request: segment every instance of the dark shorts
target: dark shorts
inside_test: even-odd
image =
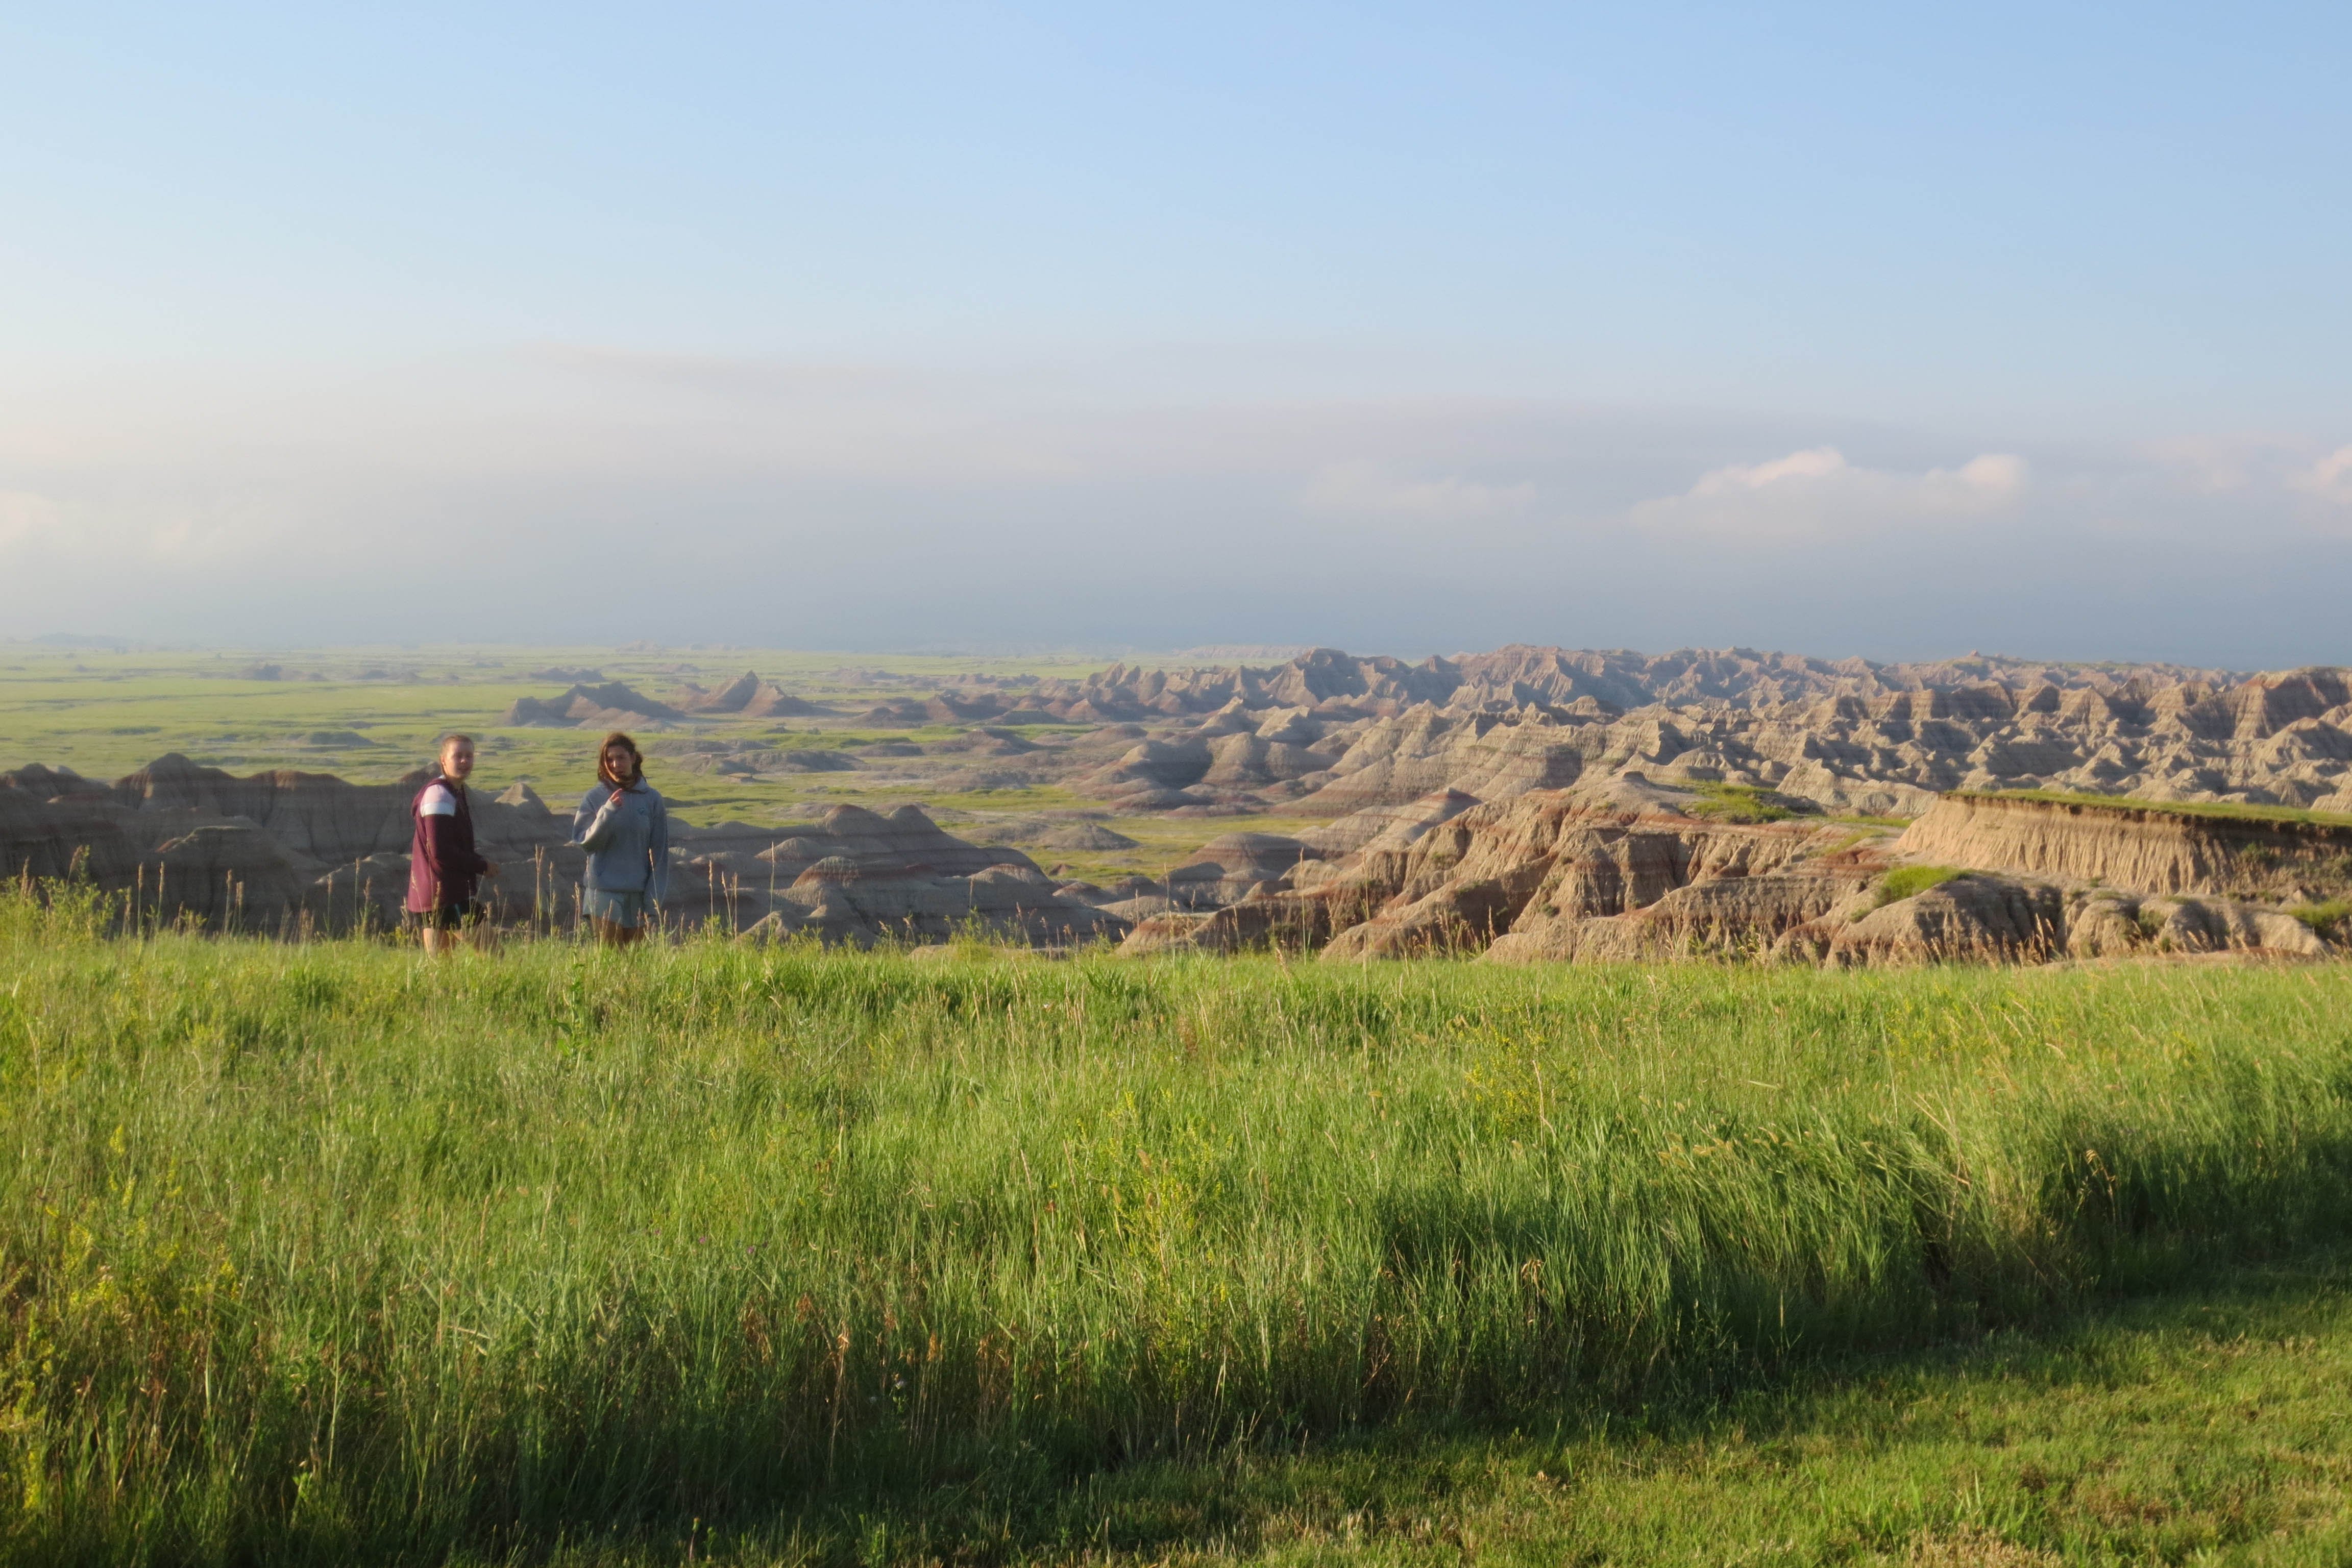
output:
[[[479,900],[475,899],[424,911],[409,910],[404,912],[406,924],[413,930],[431,929],[444,931],[457,931],[478,924],[487,919],[487,911]]]

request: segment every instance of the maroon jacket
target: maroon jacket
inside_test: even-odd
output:
[[[466,904],[475,899],[478,879],[489,865],[478,852],[466,787],[445,779],[436,773],[411,804],[414,827],[411,875],[405,907],[412,912],[424,913]]]

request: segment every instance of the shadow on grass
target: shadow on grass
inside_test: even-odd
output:
[[[791,1511],[602,1543],[520,1543],[510,1558],[574,1564],[1163,1562],[1904,1562],[2033,1565],[2069,1562],[2340,1561],[2352,1512],[2352,1433],[2340,1394],[2352,1372],[2352,1248],[2336,1247],[2158,1294],[2107,1300],[2048,1326],[1901,1354],[1822,1356],[1719,1396],[1696,1391],[1538,1425],[1466,1421],[1359,1429],[1291,1446],[1240,1445],[1191,1460],[1158,1460],[1070,1476],[1025,1447],[1000,1454],[961,1481],[910,1492],[854,1487]]]

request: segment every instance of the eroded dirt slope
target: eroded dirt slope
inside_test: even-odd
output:
[[[2147,811],[2079,813],[2037,803],[2004,802],[1991,829],[1971,800],[1946,801],[1906,834],[1805,816],[1762,822],[1708,820],[1706,797],[1621,782],[1610,794],[1546,790],[1465,808],[1458,795],[1430,795],[1414,810],[1375,809],[1349,851],[1333,856],[1302,841],[1295,865],[1213,913],[1172,908],[1146,919],[1126,941],[1130,952],[1227,951],[1270,944],[1351,960],[1473,952],[1516,963],[1706,956],[1855,964],[1971,959],[2023,962],[2149,952],[2244,952],[2313,958],[2343,952],[2334,900],[2352,891],[2352,829],[2285,831],[2298,825],[2221,825]],[[1970,853],[1940,864],[1922,858],[1958,847]]]

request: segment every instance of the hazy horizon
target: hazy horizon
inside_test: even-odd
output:
[[[2326,666],[2233,667],[2159,659],[2061,658],[1993,648],[1974,648],[1903,658],[1746,645],[1681,645],[1652,648],[1524,643],[1431,649],[1303,644],[1212,644],[1181,647],[1114,644],[989,642],[959,640],[856,647],[701,642],[609,644],[477,638],[447,641],[168,641],[77,631],[0,637],[0,647],[31,648],[60,657],[83,653],[172,657],[200,656],[264,661],[320,657],[379,658],[397,655],[440,658],[467,654],[520,654],[626,660],[665,656],[690,657],[704,668],[715,669],[734,658],[839,657],[844,658],[968,660],[977,666],[1126,664],[1139,667],[1277,666],[1318,651],[1336,651],[1352,658],[1385,658],[1412,664],[1472,659],[1517,647],[1556,648],[1562,652],[1667,659],[1682,654],[1797,657],[1832,664],[1858,660],[1883,667],[1979,660],[2022,665],[2166,667],[2247,678]]]
[[[431,641],[728,643],[854,651],[941,645],[1151,648],[1244,642],[1381,650],[1738,646],[1894,661],[1986,651],[2259,669],[2352,661],[2352,320],[2340,304],[2352,16],[2298,5],[2105,16],[2003,5],[1944,18],[1843,6],[1564,16],[1531,7],[1217,7],[1133,17],[1056,5],[719,9],[654,26],[617,8],[320,16],[261,5],[205,14],[108,5],[0,20],[0,638],[76,631],[184,643]]]

